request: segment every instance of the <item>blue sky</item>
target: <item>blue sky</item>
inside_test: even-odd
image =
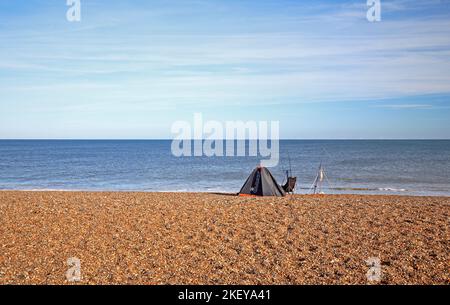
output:
[[[173,138],[169,128],[176,119],[192,121],[194,111],[203,113],[204,120],[279,120],[282,138],[450,138],[450,1],[382,1],[382,21],[373,23],[366,20],[367,5],[365,0],[341,1],[289,1],[201,0],[155,1],[81,0],[81,22],[66,21],[66,0],[0,0],[0,138]]]

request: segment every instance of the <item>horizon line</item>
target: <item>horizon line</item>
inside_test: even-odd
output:
[[[0,138],[0,141],[170,141],[179,140],[186,141],[184,140],[191,141],[201,140],[203,141],[207,140],[216,141],[227,141],[232,140],[236,141],[263,140],[268,140],[275,141],[273,140],[288,141],[314,141],[318,140],[329,141],[369,141],[367,140],[376,141],[376,140],[383,141],[406,141],[410,140],[415,141],[446,141],[450,140],[450,138],[295,138],[265,139],[181,139],[159,138]]]

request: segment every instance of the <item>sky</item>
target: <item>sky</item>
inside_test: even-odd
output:
[[[366,0],[339,1],[227,0],[129,0],[81,0],[81,22],[68,22],[66,0],[0,0],[0,139],[143,139],[172,138],[171,125],[178,120],[193,122],[194,113],[203,113],[203,120],[228,121],[280,121],[280,138],[299,139],[450,139],[450,0],[398,1],[381,0],[381,21],[369,22],[366,17],[368,8]]]

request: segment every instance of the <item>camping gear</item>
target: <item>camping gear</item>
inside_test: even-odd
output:
[[[297,177],[291,177],[288,175],[287,174],[287,179],[286,183],[282,186],[283,190],[287,193],[294,193],[295,190]]]
[[[293,194],[295,190],[296,185],[297,177],[293,177],[292,174],[291,162],[289,153],[288,151],[289,169],[290,170],[286,170],[286,182],[282,187],[285,192]]]
[[[240,196],[285,196],[285,192],[281,186],[277,183],[275,179],[267,168],[259,166],[253,170],[242,187],[239,193]]]

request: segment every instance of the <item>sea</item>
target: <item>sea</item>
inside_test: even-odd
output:
[[[0,140],[0,190],[125,191],[166,192],[190,192],[237,193],[252,170],[265,158],[258,156],[230,156],[226,157],[188,156],[177,157],[172,154],[171,140]],[[298,183],[296,193],[305,194],[314,192],[312,186],[321,164],[326,175],[322,182],[320,192],[332,194],[386,194],[444,196],[450,196],[450,140],[280,140],[279,145],[280,156],[278,165],[269,169],[280,185],[286,180],[286,171],[297,177]]]

